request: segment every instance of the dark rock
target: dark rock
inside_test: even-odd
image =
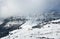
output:
[[[34,28],[41,28],[42,27],[39,23],[38,25],[31,27]]]

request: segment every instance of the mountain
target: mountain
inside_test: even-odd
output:
[[[41,24],[30,24],[31,23],[31,21],[26,21],[26,23],[25,23],[21,26],[22,27],[22,29],[17,29],[10,32],[9,32],[9,35],[2,38],[1,39],[60,39],[60,19],[57,20],[50,21],[48,23],[46,22]],[[34,26],[37,26],[36,28],[33,28]],[[39,28],[38,25],[39,25]],[[42,25],[42,26],[41,25]],[[40,26],[41,26],[41,27]]]
[[[24,24],[26,21],[26,19],[24,18],[19,17],[19,18],[14,17],[10,17],[8,18],[7,18],[0,22],[0,38],[8,35],[10,31],[14,31],[13,30],[21,28],[20,26]]]
[[[59,24],[60,24],[60,12],[58,12],[54,10],[48,11],[48,12],[44,12],[44,13],[40,14],[39,15],[37,14],[35,16],[27,16],[27,17],[24,17],[22,16],[22,17],[19,16],[18,17],[14,17],[12,16],[12,17],[9,17],[4,19],[0,22],[0,38],[5,39],[6,38],[6,39],[9,39],[11,37],[11,39],[14,39],[16,37],[19,37],[15,39],[19,39],[19,38],[24,39],[25,38],[26,39],[27,38],[28,39],[29,38],[29,39],[54,39],[56,37],[56,39],[59,39],[59,36],[55,35],[56,33],[53,32],[56,32],[56,30],[59,32],[59,30],[56,29],[60,29],[56,27],[59,27]],[[41,37],[36,37],[36,36],[41,36]],[[50,35],[50,33],[54,33]],[[25,36],[27,35],[28,37]],[[11,35],[13,36],[11,37]],[[50,36],[52,36],[52,38]],[[15,36],[18,35],[18,36]],[[45,32],[47,32],[45,33]],[[28,33],[26,34],[26,33]],[[22,35],[20,36],[20,35]],[[37,35],[35,36],[35,35]],[[7,36],[5,37],[5,36]],[[58,21],[58,22],[57,21]],[[53,30],[53,31],[52,31]],[[51,31],[51,32],[50,32]],[[47,34],[48,33],[48,34]],[[58,33],[59,34],[59,33]],[[55,35],[55,36],[54,35]],[[32,37],[32,38],[31,38]]]

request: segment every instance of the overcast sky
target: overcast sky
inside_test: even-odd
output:
[[[35,14],[38,14],[45,11],[53,9],[58,10],[60,10],[60,0],[0,0],[0,17],[4,17],[13,16],[18,15],[16,16],[21,15],[26,15],[33,14],[31,15]]]

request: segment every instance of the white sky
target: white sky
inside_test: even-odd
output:
[[[24,15],[33,14],[41,13],[41,10],[43,13],[43,11],[51,9],[56,9],[57,5],[58,6],[60,6],[59,3],[60,5],[59,1],[60,3],[60,0],[0,0],[0,17],[9,17],[7,16],[18,15],[16,16],[20,15]]]

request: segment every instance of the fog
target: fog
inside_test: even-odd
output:
[[[0,0],[0,17],[4,17],[3,18],[11,16],[25,16],[37,14],[42,14],[42,12],[48,11],[53,9],[56,10],[60,11],[60,0]]]

